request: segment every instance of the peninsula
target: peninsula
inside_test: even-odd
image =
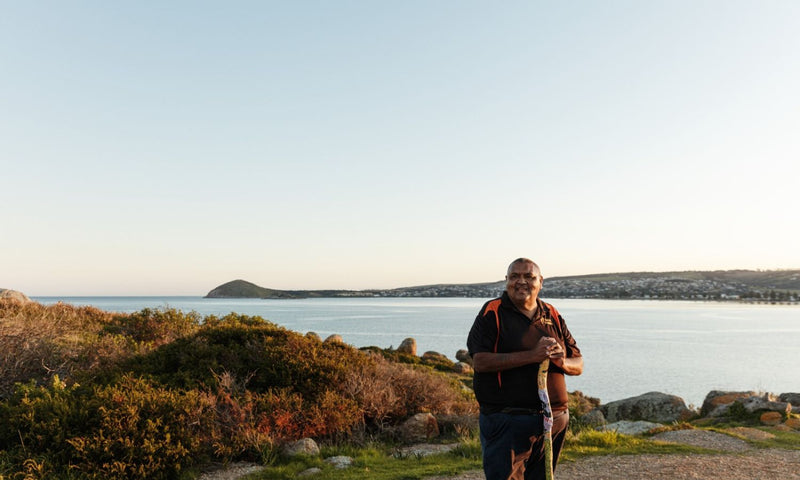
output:
[[[614,273],[546,278],[541,294],[543,298],[649,299],[686,300],[723,300],[786,303],[800,303],[800,269],[788,270],[748,270]],[[287,299],[348,297],[468,297],[489,298],[498,296],[504,288],[504,281],[466,284],[441,284],[385,289],[355,290],[280,290],[265,288],[244,280],[233,280],[211,290],[204,298],[242,298]]]

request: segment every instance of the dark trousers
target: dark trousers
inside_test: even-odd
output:
[[[543,422],[541,414],[516,415],[501,413],[486,414],[480,413],[479,421],[484,471],[487,480],[506,480],[511,472],[512,452],[516,455],[524,454],[533,448],[526,465],[525,480],[544,480],[544,459]],[[569,418],[569,411],[555,412],[552,432],[553,444],[553,459],[554,469],[564,441]]]

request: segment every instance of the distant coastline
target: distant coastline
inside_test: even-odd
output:
[[[608,299],[724,301],[765,304],[800,304],[800,270],[776,270],[764,271],[742,270],[721,271],[643,272],[615,273],[546,278],[540,295],[544,298]],[[266,288],[244,280],[238,279],[223,284],[211,290],[204,298],[237,298],[292,299],[350,297],[463,297],[490,298],[498,296],[504,289],[504,281],[467,284],[441,284],[405,287],[392,289],[346,290],[281,290]]]

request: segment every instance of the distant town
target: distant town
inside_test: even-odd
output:
[[[730,270],[726,271],[640,272],[589,275],[566,277],[554,277],[545,279],[540,297],[545,298],[632,299],[675,300],[702,300],[771,303],[800,303],[800,270],[775,270],[769,271]],[[469,284],[443,284],[407,287],[391,289],[351,290],[277,290],[264,288],[243,280],[234,280],[212,290],[206,297],[213,298],[303,298],[326,297],[465,297],[492,298],[501,295],[505,285],[505,281]]]

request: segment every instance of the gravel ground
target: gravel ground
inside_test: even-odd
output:
[[[560,463],[555,476],[559,480],[675,480],[698,479],[747,480],[800,480],[800,450],[756,449],[744,441],[725,434],[701,430],[683,430],[662,433],[653,437],[657,440],[685,444],[727,452],[723,454],[661,455],[650,454],[634,455],[612,455],[583,458],[577,461]],[[456,476],[431,477],[425,480],[484,480],[482,471],[472,471]],[[750,429],[756,431],[741,430],[733,432],[739,435],[757,437],[764,434],[760,430]]]
[[[742,480],[800,480],[800,450],[764,449],[755,449],[743,440],[725,434],[701,430],[681,430],[666,432],[656,435],[654,439],[667,442],[680,443],[726,452],[721,454],[678,454],[660,455],[652,454],[630,455],[609,455],[583,458],[577,461],[560,463],[556,473],[557,480],[678,480],[701,479]],[[252,464],[232,464],[226,468],[202,474],[199,480],[235,480],[246,474],[256,471],[263,467]],[[469,471],[456,476],[442,476],[430,477],[425,480],[484,480],[482,471]],[[765,434],[759,430],[751,429],[740,429],[731,433],[756,439]]]
[[[633,455],[588,457],[577,461],[559,464],[555,477],[559,480],[676,480],[701,479],[744,480],[793,480],[800,479],[800,451],[795,451],[770,449],[754,451],[743,454],[697,455]],[[451,477],[432,477],[425,480],[484,480],[482,471],[473,471]]]
[[[241,462],[233,463],[226,466],[220,466],[202,474],[201,475],[198,480],[235,480],[243,476],[260,470],[264,468],[263,466],[257,464]]]

